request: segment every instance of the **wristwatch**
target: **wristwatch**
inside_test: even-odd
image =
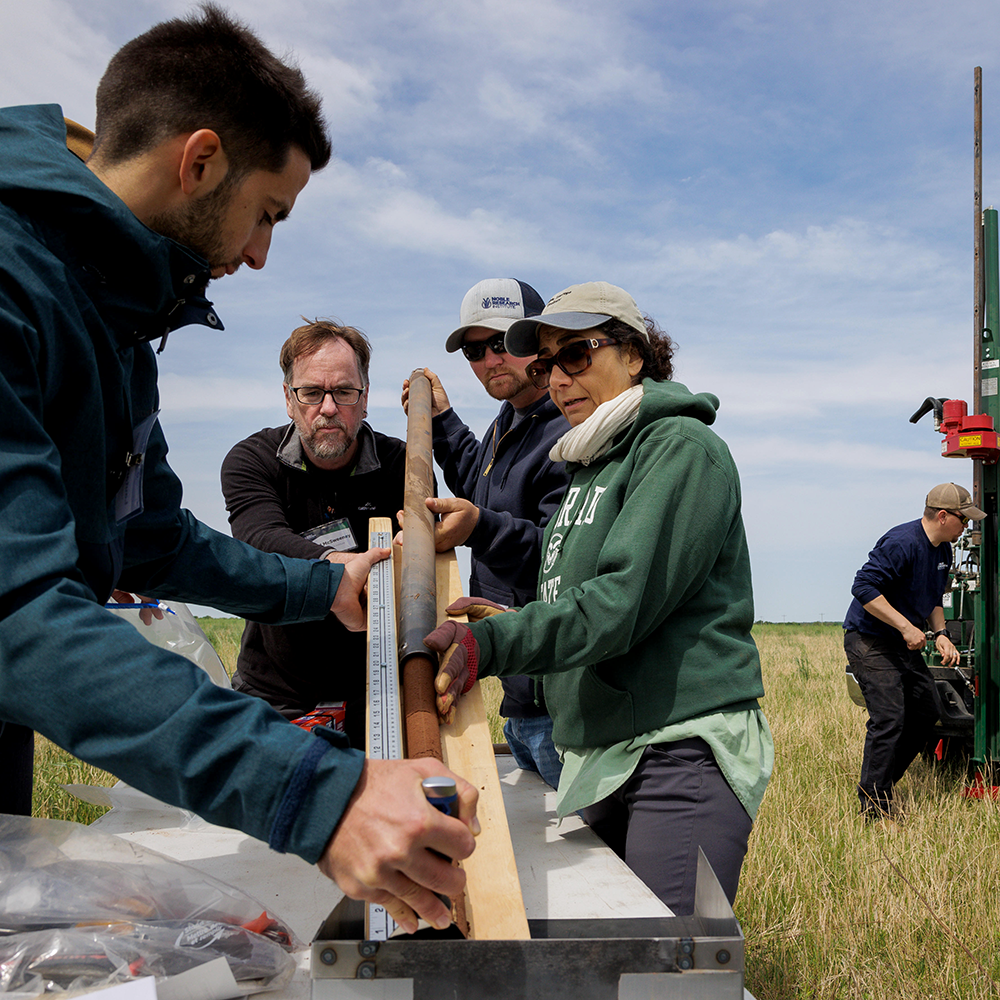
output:
[[[933,633],[933,638],[935,639],[941,636],[948,636],[947,629],[941,629]]]

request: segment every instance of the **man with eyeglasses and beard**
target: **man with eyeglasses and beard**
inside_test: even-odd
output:
[[[367,547],[369,517],[394,518],[404,497],[405,442],[376,432],[366,423],[371,347],[362,331],[327,320],[317,320],[295,329],[279,353],[286,409],[291,422],[283,427],[262,429],[233,447],[223,462],[221,480],[233,536],[262,550],[294,557],[345,562]],[[248,621],[245,625],[233,688],[261,697],[291,720],[336,702],[346,702],[345,729],[355,747],[364,748],[365,632],[349,632],[331,613],[324,620],[277,626]]]
[[[448,336],[445,346],[449,354],[461,350],[489,395],[502,402],[500,412],[480,441],[455,412],[436,373],[424,368],[432,387],[433,454],[454,497],[428,499],[428,506],[440,516],[435,539],[438,552],[463,544],[471,549],[470,596],[480,600],[469,608],[469,616],[520,607],[536,599],[543,530],[561,503],[568,479],[563,463],[549,459],[549,450],[569,427],[544,389],[535,388],[524,371],[533,358],[508,355],[504,346],[505,331],[516,320],[539,315],[545,304],[532,286],[513,278],[497,278],[480,281],[466,293],[460,309],[460,325]],[[537,771],[550,786],[557,788],[561,765],[551,739],[552,722],[545,706],[541,682],[521,676],[503,680],[504,698],[499,711],[505,719],[504,734],[519,768]],[[409,382],[403,384],[402,406],[407,407]]]
[[[980,521],[987,515],[973,504],[969,491],[951,482],[935,486],[926,497],[923,517],[891,528],[876,544],[864,566],[857,572],[852,589],[853,599],[844,622],[844,644],[849,666],[861,689],[869,714],[858,791],[863,819],[873,821],[893,816],[893,788],[927,741],[940,714],[934,682],[921,654],[927,641],[924,628],[929,625],[944,666],[957,666],[960,656],[946,630],[942,602],[952,563],[951,543],[957,541],[970,519]]]

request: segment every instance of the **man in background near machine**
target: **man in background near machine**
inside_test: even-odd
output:
[[[317,320],[295,329],[282,347],[279,360],[289,425],[261,430],[235,445],[222,464],[221,480],[233,536],[261,550],[301,558],[343,562],[367,547],[369,517],[393,518],[404,503],[405,442],[376,432],[366,423],[371,345],[361,331],[329,320]],[[348,631],[332,614],[322,620],[279,626],[247,621],[232,687],[263,698],[290,720],[300,717],[326,703],[346,701],[346,730],[354,747],[365,747],[365,633]]]
[[[932,630],[936,648],[945,666],[958,665],[960,655],[946,632],[942,602],[952,563],[951,544],[959,538],[970,518],[979,521],[987,515],[974,505],[967,490],[951,482],[935,486],[927,496],[922,518],[891,528],[876,544],[864,566],[857,572],[852,589],[853,599],[844,623],[844,646],[850,666],[864,697],[869,714],[858,792],[863,816],[869,821],[892,815],[893,787],[928,740],[940,713],[936,687],[921,653],[926,643],[925,626]]]
[[[568,480],[563,463],[549,459],[549,449],[570,427],[549,398],[548,389],[537,389],[524,372],[533,357],[513,357],[504,348],[504,333],[515,320],[540,315],[545,303],[531,286],[514,278],[493,278],[476,283],[465,295],[460,310],[460,325],[445,340],[448,353],[461,350],[489,395],[502,402],[500,412],[480,442],[455,412],[436,373],[424,368],[432,387],[432,427],[434,456],[454,497],[428,500],[429,507],[442,518],[435,531],[438,552],[463,544],[471,549],[470,597],[508,607],[520,607],[536,599],[543,529],[559,507]],[[504,733],[518,767],[538,772],[553,788],[557,787],[562,765],[551,741],[552,723],[545,706],[541,680],[515,677],[503,679],[504,696],[499,713],[505,718]],[[497,610],[487,606],[470,606],[470,615]],[[407,406],[409,382],[403,384],[403,407]]]
[[[459,778],[462,823],[428,806],[419,781],[442,770],[438,762],[366,760],[331,733],[314,735],[290,724],[264,702],[217,685],[191,661],[153,644],[102,606],[115,588],[210,606],[272,624],[323,618],[331,610],[351,629],[363,628],[366,614],[359,602],[371,565],[388,553],[375,548],[343,566],[264,553],[209,528],[180,507],[182,486],[166,461],[167,445],[159,423],[156,361],[149,341],[196,322],[216,332],[221,324],[205,295],[208,278],[265,266],[274,224],[286,217],[312,172],[329,162],[330,144],[319,101],[298,69],[277,59],[250,30],[211,4],[186,17],[160,23],[117,52],[99,84],[93,150],[85,164],[57,105],[0,110],[4,155],[0,159],[0,507],[0,715],[5,735],[34,731],[151,795],[318,864],[348,895],[381,903],[404,928],[416,929],[415,910],[439,927],[451,917],[434,892],[460,893],[465,878],[443,856],[462,858],[472,852],[476,789]],[[16,763],[0,758],[0,798],[17,789]]]

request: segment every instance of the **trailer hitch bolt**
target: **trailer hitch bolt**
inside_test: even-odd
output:
[[[370,980],[376,978],[376,968],[374,962],[362,962],[357,969],[357,978],[366,980]]]
[[[731,955],[727,950],[722,949],[717,952],[716,957],[717,962],[721,965],[725,965],[730,961]]]
[[[332,948],[324,948],[320,954],[320,958],[323,964],[330,966],[334,965],[337,960],[337,956],[336,951]]]
[[[372,940],[364,940],[359,943],[358,949],[361,956],[367,958],[371,958],[375,956],[379,948],[379,942]]]
[[[678,948],[679,955],[677,962],[678,968],[684,971],[692,969],[694,966],[693,956],[694,952],[694,941],[690,938],[684,938],[679,941]]]

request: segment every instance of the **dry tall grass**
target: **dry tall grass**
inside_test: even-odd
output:
[[[768,695],[763,703],[775,736],[776,768],[754,829],[736,908],[747,938],[747,988],[760,1000],[946,998],[1000,997],[1000,893],[1000,836],[995,803],[962,799],[963,778],[917,760],[896,789],[905,814],[902,824],[886,822],[867,827],[860,821],[855,789],[863,742],[866,713],[847,698],[841,629],[835,625],[768,625],[755,627]]]
[[[61,786],[65,784],[80,784],[110,786],[117,780],[114,776],[82,761],[37,734],[35,738],[33,803],[33,815],[37,817],[64,820],[88,824],[107,811],[105,807],[96,806],[85,803],[65,791]]]
[[[838,625],[756,625],[768,695],[764,704],[776,741],[776,770],[755,825],[736,908],[747,938],[746,985],[758,1000],[909,1000],[913,998],[1000,998],[1000,831],[996,803],[962,799],[963,779],[917,760],[901,783],[896,794],[905,811],[904,822],[863,826],[854,789],[860,762],[866,714],[846,697],[841,631]],[[97,813],[58,790],[60,781],[114,782],[39,739],[36,770],[36,813],[87,822]],[[238,651],[241,622],[231,619],[199,620],[231,673]],[[487,678],[485,694],[495,742],[503,741],[497,717],[499,683]]]
[[[244,623],[242,619],[234,618],[197,618],[198,623],[222,661],[227,673],[231,678],[236,669]]]
[[[33,803],[33,816],[88,824],[108,810],[104,807],[84,803],[64,790],[62,784],[85,784],[109,787],[117,781],[115,776],[83,762],[36,734]],[[238,655],[243,626],[242,619],[198,618],[199,624],[220,657],[229,675],[233,673]]]

